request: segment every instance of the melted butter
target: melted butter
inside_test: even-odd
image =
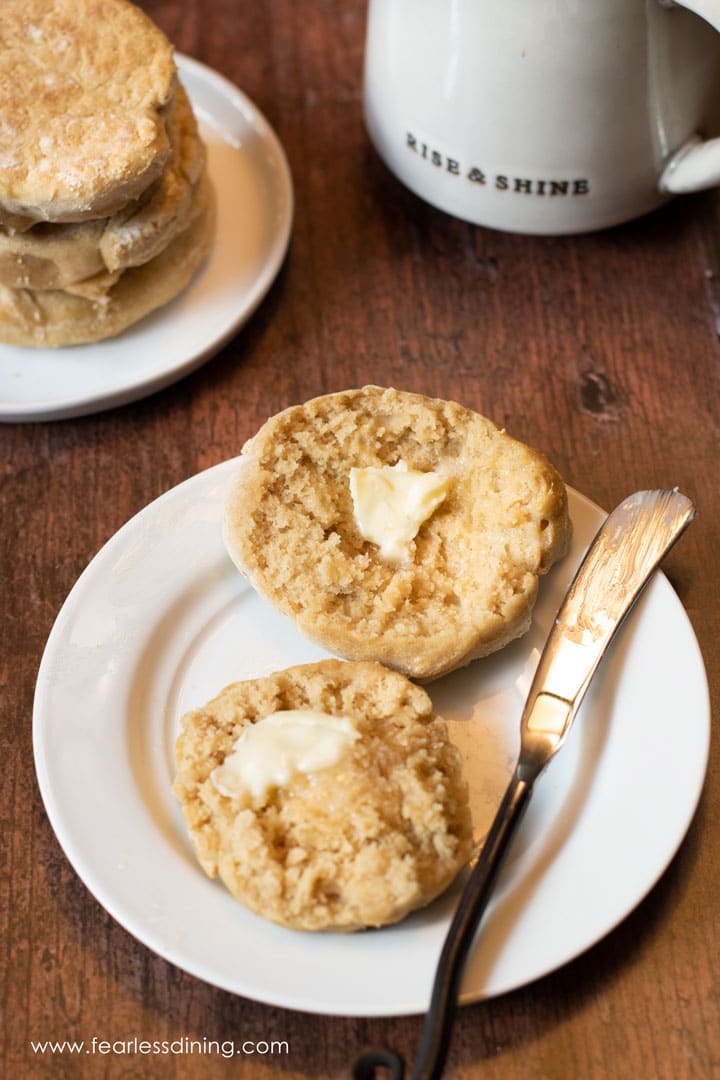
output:
[[[310,710],[282,710],[267,716],[246,728],[234,745],[233,752],[210,775],[211,782],[220,793],[228,797],[235,798],[247,793],[256,801],[264,801],[274,788],[287,786],[298,773],[309,775],[339,763],[347,749],[360,735],[348,718]]]
[[[355,468],[350,469],[350,486],[356,523],[363,538],[378,546],[382,558],[392,562],[400,562],[408,557],[410,544],[423,524],[444,500],[451,486],[451,477],[433,472],[420,472],[409,468],[405,462],[400,461],[394,466]]]

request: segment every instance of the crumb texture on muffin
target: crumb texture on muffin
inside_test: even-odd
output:
[[[412,677],[428,680],[502,647],[528,629],[540,577],[566,552],[569,533],[566,489],[559,475],[542,454],[515,440],[484,417],[456,403],[373,386],[316,398],[271,417],[244,448],[237,479],[227,503],[224,528],[227,548],[235,564],[266,599],[293,620],[304,633],[338,655],[351,659],[380,661]],[[401,462],[413,470],[450,476],[448,493],[408,546],[408,557],[398,565],[382,558],[377,546],[364,538],[354,517],[349,478],[351,468],[394,466]]]
[[[199,863],[210,877],[218,875],[238,901],[265,918],[294,929],[346,931],[392,923],[431,901],[447,887],[471,854],[471,819],[459,753],[449,741],[445,721],[434,714],[427,694],[404,677],[377,664],[326,660],[230,685],[204,707],[186,714],[176,749],[178,771],[174,785]],[[297,774],[286,787],[274,789],[260,804],[247,796],[227,797],[210,776],[228,757],[244,729],[276,711],[306,709],[349,718],[358,734],[338,763],[309,775]]]

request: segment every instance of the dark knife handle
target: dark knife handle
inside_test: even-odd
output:
[[[506,791],[477,861],[469,876],[447,934],[437,967],[428,1012],[426,1016],[417,1058],[411,1080],[437,1080],[442,1074],[448,1052],[457,1003],[458,990],[469,946],[490,898],[496,878],[531,794],[533,782],[522,779],[515,773]],[[393,1051],[383,1049],[367,1050],[354,1062],[349,1075],[354,1080],[374,1080],[376,1067],[390,1069],[392,1080],[403,1080],[405,1068],[402,1058]]]

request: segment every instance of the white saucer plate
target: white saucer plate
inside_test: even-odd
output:
[[[236,87],[210,68],[188,57],[177,56],[180,77],[193,104],[208,151],[208,169],[216,191],[218,216],[216,238],[209,258],[182,295],[114,338],[100,343],[56,349],[37,349],[0,345],[0,422],[33,421],[69,418],[105,410],[152,394],[196,369],[218,351],[248,319],[268,291],[282,264],[290,237],[293,213],[293,187],[285,154],[273,130],[254,104]]]
[[[395,1015],[425,1011],[433,973],[459,887],[395,927],[352,934],[292,932],[265,921],[236,903],[220,883],[207,879],[194,859],[172,788],[173,749],[183,712],[204,703],[227,683],[326,656],[259,598],[232,567],[221,538],[221,505],[237,464],[230,461],[197,475],[146,507],[106,544],[75,584],[51,632],[38,676],[34,716],[36,772],[49,818],[70,861],[95,898],[132,934],[166,960],[215,985],[262,1002],[318,1013],[346,1015]],[[706,772],[710,728],[708,692],[702,659],[685,611],[665,577],[657,574],[625,624],[596,678],[566,744],[541,777],[501,877],[463,981],[462,1000],[468,1002],[511,990],[555,969],[601,939],[646,895],[672,859],[692,819]],[[574,536],[570,555],[543,580],[530,634],[495,656],[446,677],[428,688],[464,755],[477,837],[482,838],[514,764],[521,708],[537,658],[574,569],[604,516],[596,505],[570,491]]]

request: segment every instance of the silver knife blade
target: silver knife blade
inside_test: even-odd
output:
[[[693,520],[695,511],[691,500],[676,489],[639,491],[625,499],[606,519],[584,557],[559,610],[541,656],[522,714],[519,771],[524,779],[536,776],[558,750],[564,741],[595,671],[610,642],[651,575],[670,548]]]

